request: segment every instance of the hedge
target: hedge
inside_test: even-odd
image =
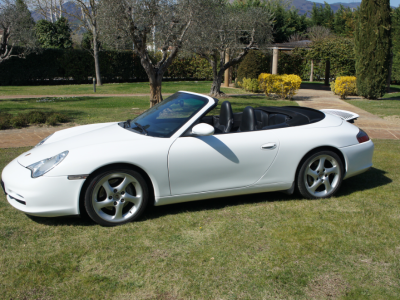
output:
[[[69,50],[55,49],[46,49],[37,54],[30,54],[24,59],[16,58],[12,58],[0,64],[0,85],[41,85],[81,83],[88,83],[95,74],[94,63],[94,59],[88,51],[73,49]],[[140,63],[140,58],[131,51],[100,51],[100,66],[102,77],[104,83],[111,82],[147,81],[148,77]],[[208,80],[212,80],[212,71],[207,61],[195,56],[192,57],[177,57],[164,75],[165,78],[177,79]]]

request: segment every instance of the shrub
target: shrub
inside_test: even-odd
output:
[[[52,114],[47,116],[46,120],[46,124],[53,126],[54,126],[58,123],[65,123],[69,121],[68,117],[60,113],[54,113]]]
[[[260,91],[259,84],[257,79],[247,78],[243,78],[242,83],[241,81],[240,86],[245,90],[251,92],[256,92]]]
[[[40,111],[32,111],[34,112],[27,113],[26,118],[28,123],[33,124],[42,124],[46,122],[46,117],[47,117],[45,113]]]
[[[344,77],[339,77],[334,81],[336,82],[331,83],[331,89],[335,94],[340,96],[341,99],[346,99],[346,96],[353,95],[357,95],[356,78],[357,77],[351,76],[342,76]]]
[[[244,78],[251,79],[257,79],[260,74],[270,69],[270,57],[257,50],[253,50],[248,53],[240,64],[238,68],[237,75],[237,79],[239,83],[242,83]]]
[[[19,128],[26,127],[28,124],[26,117],[24,114],[20,114],[13,116],[10,120],[10,125],[14,128]]]
[[[5,113],[1,113],[0,116],[0,130],[7,129],[11,126],[10,122],[11,116],[10,114]]]
[[[272,93],[277,94],[280,98],[285,99],[292,99],[295,94],[300,87],[302,80],[298,75],[274,75],[265,73],[261,73],[258,79],[261,90],[267,95],[271,95]]]
[[[58,122],[57,117],[54,113],[53,115],[51,115],[47,118],[46,123],[47,124],[53,126],[55,126]]]

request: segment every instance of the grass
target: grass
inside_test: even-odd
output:
[[[384,99],[378,100],[371,100],[361,99],[347,100],[347,102],[371,113],[382,117],[395,116],[400,116],[400,93],[399,95],[399,100],[388,100]]]
[[[97,95],[93,91],[93,84],[83,84],[81,85],[60,85],[38,86],[0,86],[0,96],[27,95],[69,95],[90,94]],[[103,86],[96,87],[97,94],[150,94],[149,83],[147,82],[139,82],[137,83],[104,84]],[[174,93],[181,90],[199,93],[209,93],[212,82],[208,81],[176,82],[169,82],[165,81],[162,85],[162,93]],[[250,92],[246,92],[240,89],[228,88],[221,88],[221,91],[230,94],[247,94]]]
[[[345,181],[337,197],[319,201],[307,201],[295,195],[290,196],[279,193],[268,193],[216,199],[151,208],[140,221],[115,228],[103,228],[88,220],[69,218],[30,218],[10,206],[3,195],[0,196],[0,289],[4,299],[224,299],[400,299],[400,204],[398,196],[400,192],[400,142],[377,140],[373,168],[368,172]],[[0,149],[0,168],[27,149]]]
[[[112,122],[132,119],[136,116],[149,108],[149,97],[70,97],[68,98],[56,98],[52,101],[46,102],[36,99],[14,99],[0,100],[0,111],[4,113],[9,113],[14,115],[22,112],[27,113],[32,111],[57,112],[64,114],[77,124],[86,124],[106,122]],[[255,107],[260,106],[298,105],[295,101],[277,100],[270,100],[263,96],[239,96],[237,97],[225,98],[220,100],[219,105],[226,100],[231,102],[235,112],[241,111],[248,105]],[[212,112],[212,114],[219,114],[218,108]]]

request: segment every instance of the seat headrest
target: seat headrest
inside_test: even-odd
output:
[[[232,120],[233,118],[233,113],[231,105],[229,101],[225,101],[221,104],[220,115],[220,124],[225,123],[224,121]]]
[[[257,123],[255,113],[253,107],[249,106],[247,106],[243,111],[240,126],[240,131],[253,131],[257,129]]]

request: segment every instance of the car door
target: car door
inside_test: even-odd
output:
[[[267,170],[274,160],[279,150],[279,141],[274,130],[270,131],[262,131],[242,132],[209,136],[193,137],[180,137],[174,142],[169,151],[168,164],[170,181],[171,195],[178,195],[228,189],[248,186],[257,182]]]

